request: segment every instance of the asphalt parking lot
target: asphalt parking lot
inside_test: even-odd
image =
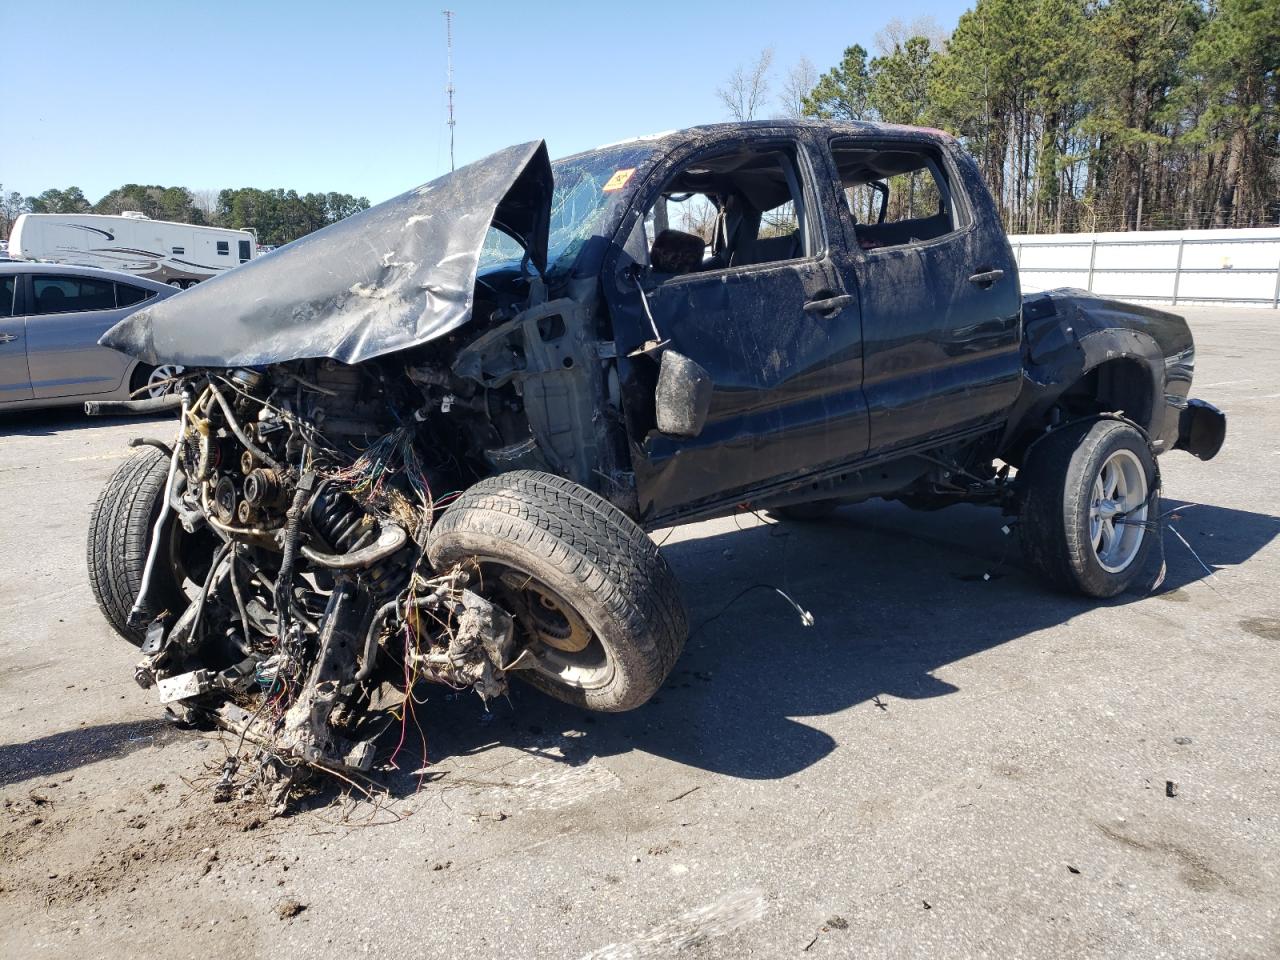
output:
[[[321,794],[295,815],[273,820],[246,804],[213,805],[208,788],[226,749],[219,735],[175,732],[131,675],[137,653],[113,635],[94,607],[83,564],[86,518],[103,481],[127,454],[128,437],[168,431],[167,423],[87,420],[76,411],[0,416],[0,952],[4,957],[331,957],[358,954],[466,958],[902,956],[1263,958],[1280,956],[1280,547],[1280,317],[1272,310],[1188,308],[1199,350],[1195,393],[1228,411],[1227,447],[1208,465],[1179,452],[1164,458],[1167,578],[1156,591],[1099,603],[1048,593],[1029,577],[997,514],[967,507],[921,515],[882,501],[847,508],[826,525],[770,524],[749,514],[657,534],[684,587],[694,634],[668,685],[650,705],[628,715],[590,716],[523,689],[487,714],[477,697],[433,690],[420,710],[430,766],[412,729],[379,808]],[[810,628],[769,589],[730,599],[755,582],[781,586],[816,618]]]

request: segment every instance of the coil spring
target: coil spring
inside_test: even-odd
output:
[[[315,528],[335,552],[346,553],[364,546],[377,537],[376,525],[365,525],[369,515],[350,495],[328,484],[319,490],[313,500],[310,513],[311,521]]]
[[[348,553],[366,546],[377,539],[379,532],[377,523],[367,524],[369,514],[349,494],[331,485],[326,485],[317,492],[312,502],[310,516],[313,527],[337,553]],[[364,576],[375,593],[380,595],[392,592],[399,587],[408,566],[407,551],[402,550],[386,560],[364,571]]]

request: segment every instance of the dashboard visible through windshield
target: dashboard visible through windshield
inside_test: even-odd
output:
[[[548,238],[548,274],[564,272],[571,266],[583,246],[606,221],[616,199],[623,195],[634,171],[652,156],[654,148],[651,143],[630,143],[576,155],[552,162],[554,184]],[[516,240],[500,230],[490,226],[479,260],[479,273],[520,265],[525,250]]]

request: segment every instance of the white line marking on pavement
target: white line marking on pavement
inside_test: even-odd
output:
[[[581,801],[597,793],[619,788],[620,779],[603,764],[594,762],[574,767],[569,767],[554,773],[538,773],[513,783],[506,795],[511,806],[527,811],[540,810],[558,810]]]
[[[63,462],[71,463],[91,461],[97,461],[119,459],[124,459],[133,455],[133,450],[128,451],[69,458]]]
[[[709,904],[686,912],[662,923],[632,940],[607,945],[585,955],[581,960],[644,960],[648,958],[669,958],[678,951],[701,944],[713,938],[725,935],[743,926],[764,919],[766,908],[764,893],[758,889],[745,889],[727,894]]]

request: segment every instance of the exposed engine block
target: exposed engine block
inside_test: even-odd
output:
[[[449,482],[438,465],[429,466],[431,429],[416,412],[429,397],[396,395],[370,366],[348,367],[328,361],[309,361],[266,369],[207,373],[187,388],[170,503],[185,531],[213,552],[191,584],[192,604],[174,620],[165,613],[150,625],[138,682],[159,685],[162,699],[185,714],[212,713],[275,756],[297,758],[318,766],[368,769],[373,760],[372,733],[364,728],[366,705],[380,681],[411,671],[491,697],[506,691],[504,669],[513,657],[511,615],[468,588],[472,576],[465,570],[431,571],[421,544],[437,507],[431,485]],[[256,713],[245,710],[245,700],[257,702]],[[404,378],[400,390],[419,390]]]

